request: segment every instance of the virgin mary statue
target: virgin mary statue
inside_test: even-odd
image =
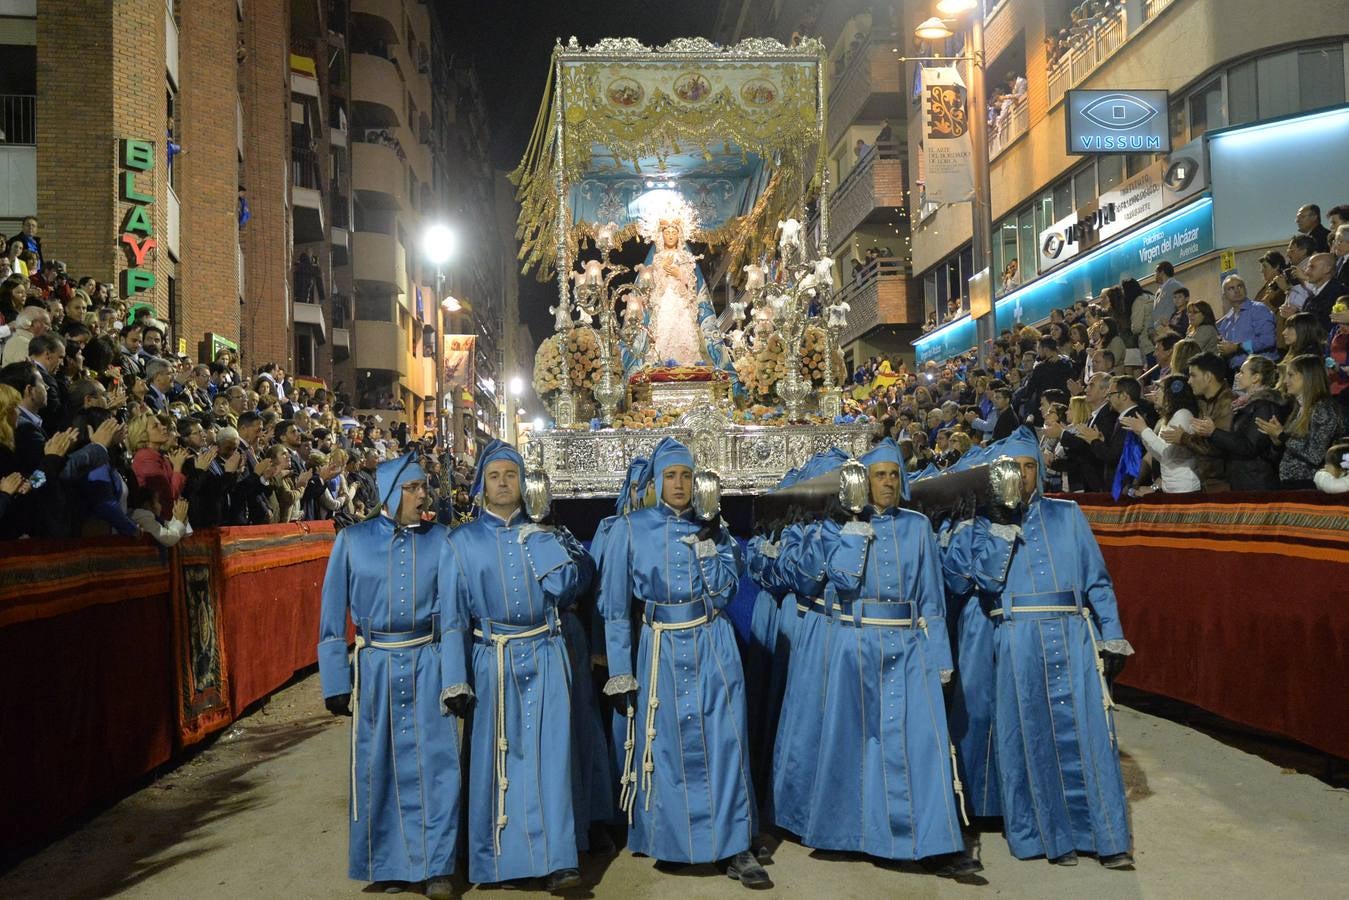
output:
[[[697,226],[696,212],[679,198],[669,202],[656,211],[640,220],[641,236],[652,243],[643,274],[650,279],[650,291],[642,320],[650,337],[650,345],[627,357],[630,369],[645,365],[684,366],[710,365],[728,372],[734,381],[733,361],[726,347],[702,273],[687,243]]]

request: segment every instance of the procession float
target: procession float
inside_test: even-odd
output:
[[[824,137],[823,45],[809,37],[790,46],[757,37],[726,48],[696,37],[653,48],[631,39],[607,39],[586,48],[573,39],[554,48],[545,95],[526,155],[513,176],[521,206],[518,234],[523,269],[557,285],[553,334],[539,346],[534,363],[534,388],[553,412],[551,426],[530,435],[525,457],[549,476],[552,494],[565,499],[616,495],[629,459],[648,453],[664,436],[675,436],[693,449],[700,469],[717,472],[726,494],[754,494],[775,484],[786,470],[833,446],[858,455],[868,446],[871,424],[845,399],[838,336],[847,325],[848,306],[839,299],[829,249]]]

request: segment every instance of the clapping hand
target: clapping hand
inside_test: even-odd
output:
[[[1255,421],[1260,432],[1273,440],[1279,438],[1283,432],[1283,425],[1276,419],[1264,419],[1257,417]]]
[[[195,461],[196,468],[200,471],[204,471],[208,470],[211,464],[215,459],[218,453],[218,448],[214,445],[204,450],[196,456]]]
[[[13,472],[0,479],[0,493],[8,494],[12,496],[19,492],[25,483],[25,476],[19,472]]]
[[[1212,435],[1215,430],[1215,424],[1212,419],[1207,417],[1194,420],[1192,424],[1192,433],[1197,436],[1202,437],[1207,437]]]
[[[1224,356],[1231,356],[1238,352],[1243,348],[1240,344],[1224,340],[1220,340],[1217,345],[1220,353]]]
[[[232,474],[240,471],[244,458],[243,453],[236,449],[224,462],[224,471]]]
[[[79,434],[77,429],[72,428],[57,433],[47,440],[43,450],[45,455],[65,456]]]
[[[1136,435],[1141,435],[1148,427],[1146,422],[1140,415],[1134,414],[1120,419],[1120,424]]]
[[[306,486],[314,474],[314,470],[306,468],[299,476],[296,483],[301,487]]]
[[[1180,443],[1184,433],[1180,428],[1174,426],[1164,429],[1159,435],[1163,441],[1169,444],[1175,445]]]
[[[189,502],[183,498],[179,498],[173,503],[172,518],[181,522],[187,522],[189,507]]]
[[[1330,322],[1337,324],[1349,324],[1349,310],[1343,310],[1345,311],[1331,312],[1330,315]]]
[[[1093,443],[1102,439],[1102,433],[1097,429],[1093,427],[1083,425],[1078,428],[1078,436],[1089,443]]]
[[[169,452],[168,458],[175,471],[181,472],[183,467],[190,457],[190,452],[184,448],[180,448]]]
[[[121,426],[114,417],[109,417],[95,429],[90,429],[90,442],[101,445],[106,449],[117,440],[120,435]]]

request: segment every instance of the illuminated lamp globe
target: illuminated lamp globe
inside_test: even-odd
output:
[[[932,17],[920,24],[915,30],[915,36],[924,41],[934,41],[947,39],[953,36],[953,33],[939,17]]]

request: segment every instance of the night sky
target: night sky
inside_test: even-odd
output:
[[[490,3],[467,3],[438,0],[450,8],[451,42],[457,53],[470,57],[477,70],[486,98],[494,166],[513,171],[522,156],[542,100],[549,60],[556,40],[575,35],[584,46],[608,37],[634,37],[650,46],[683,36],[710,36],[719,4],[716,0],[690,0],[656,3],[645,0],[591,0],[558,0],[554,2],[495,0]],[[520,279],[520,304],[522,316],[530,326],[536,342],[551,333],[552,319],[546,307],[557,298],[555,281],[542,285],[531,275]],[[532,364],[532,355],[521,364]]]

